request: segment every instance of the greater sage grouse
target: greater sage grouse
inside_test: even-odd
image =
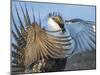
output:
[[[45,27],[47,28],[42,27],[41,20],[39,17],[39,22],[37,22],[34,14],[34,10],[32,10],[33,16],[33,20],[30,18],[28,8],[27,10],[27,6],[24,10],[22,6],[20,6],[21,12],[23,13],[24,21],[20,16],[20,14],[17,7],[15,6],[16,13],[12,13],[12,26],[13,24],[12,32],[12,46],[11,55],[12,53],[11,61],[12,73],[24,73],[43,72],[47,72],[60,71],[64,70],[67,60],[68,57],[80,52],[84,52],[88,51],[95,50],[95,41],[96,43],[95,36],[95,23],[91,21],[87,21],[80,19],[78,19],[64,20],[61,15],[55,12],[51,13],[48,14],[47,23],[49,24]],[[21,23],[20,24],[20,26],[16,25],[18,24],[17,22]],[[15,30],[13,30],[14,27]],[[39,16],[40,18],[40,15]],[[19,19],[16,19],[17,18]]]

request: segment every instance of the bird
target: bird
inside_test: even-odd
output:
[[[95,28],[95,23],[91,21],[87,21],[80,19],[78,19],[64,20],[62,16],[56,12],[51,13],[51,12],[47,15],[48,17],[47,22],[48,26],[45,28],[42,27],[42,24],[41,19],[39,14],[39,22],[36,21],[34,11],[32,8],[33,18],[33,20],[30,19],[29,13],[27,8],[26,6],[24,10],[20,4],[20,8],[23,15],[25,24],[23,22],[18,11],[18,8],[15,6],[16,13],[13,13],[12,11],[12,20],[11,20],[15,29],[15,30],[12,29],[11,31],[12,35],[12,39],[16,40],[14,41],[12,41],[11,48],[12,49],[11,52],[11,72],[14,73],[35,73],[48,72],[63,71],[67,62],[67,58],[81,52],[85,52],[93,50],[95,50],[95,41],[96,43],[95,37],[96,33]],[[19,22],[20,26],[18,28],[17,24],[14,14],[16,14]]]

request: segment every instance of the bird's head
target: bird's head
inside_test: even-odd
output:
[[[48,24],[54,28],[56,30],[62,30],[63,32],[64,28],[64,22],[62,16],[56,13],[49,13],[48,20]]]
[[[59,26],[63,24],[63,21],[61,16],[55,16],[52,18]]]

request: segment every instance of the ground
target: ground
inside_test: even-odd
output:
[[[84,70],[95,69],[96,67],[96,54],[95,50],[91,52],[81,53],[75,55],[70,58],[68,58],[65,70],[69,71],[74,70]]]

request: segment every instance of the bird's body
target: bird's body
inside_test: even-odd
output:
[[[68,40],[70,41],[61,42],[59,43],[66,44],[70,44],[68,45],[61,46],[64,48],[70,48],[70,50],[66,52],[66,56],[69,56],[72,52],[74,48],[75,45],[73,44],[75,43],[71,36],[70,35],[70,34],[67,28],[65,29],[66,26],[64,26],[65,32],[62,31],[64,30],[60,27],[61,26],[57,24],[59,23],[57,23],[51,18],[49,18],[48,21],[48,27],[45,29],[48,30],[47,33],[57,37],[63,37],[58,40]],[[69,38],[64,38],[67,36]]]

